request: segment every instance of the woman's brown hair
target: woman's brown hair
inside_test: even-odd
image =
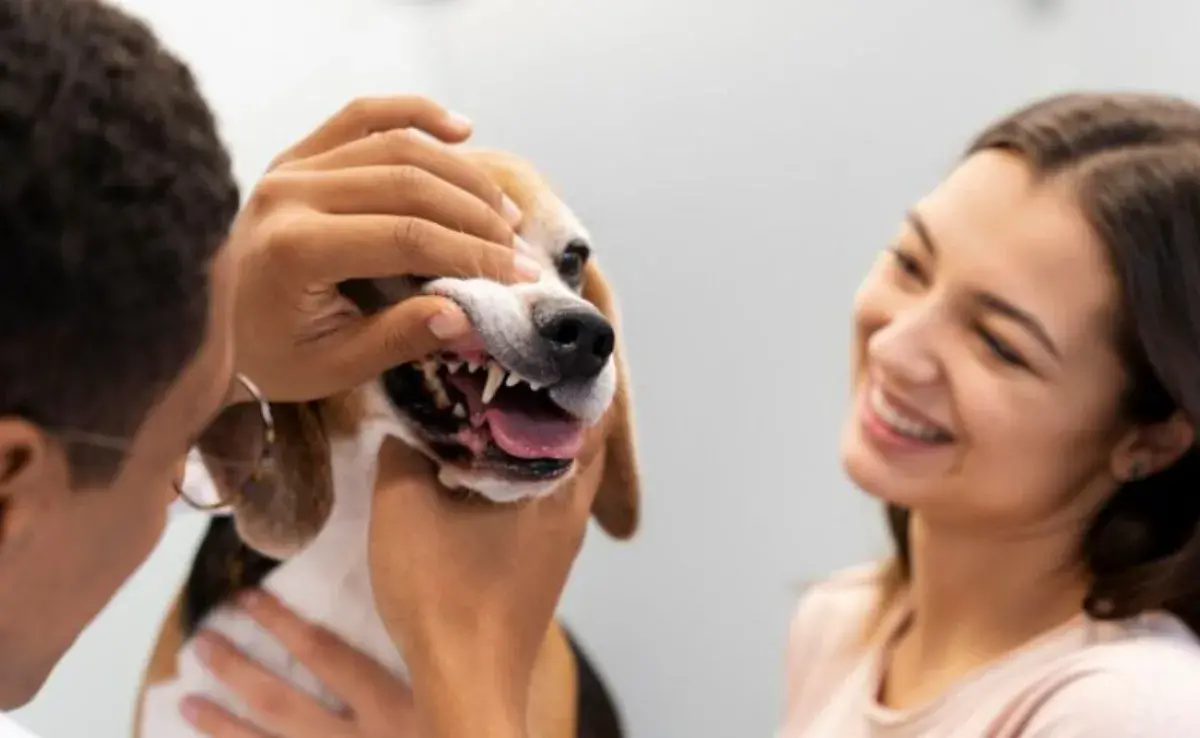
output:
[[[1163,421],[1179,410],[1193,420],[1200,419],[1200,107],[1176,98],[1151,94],[1121,93],[1083,93],[1054,96],[1029,105],[993,123],[969,145],[965,154],[999,148],[1020,155],[1040,178],[1065,177],[1073,185],[1079,208],[1106,249],[1122,293],[1116,337],[1128,375],[1123,408],[1131,422],[1150,424]],[[1175,464],[1153,475],[1121,485],[1089,522],[1080,552],[1092,581],[1083,608],[1096,619],[1119,619],[1155,609],[1172,612],[1200,635],[1200,453],[1194,445]],[[902,593],[910,577],[909,511],[891,504],[885,511],[895,553],[884,569],[880,615]]]

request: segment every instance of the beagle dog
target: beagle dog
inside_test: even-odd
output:
[[[500,504],[550,494],[576,478],[598,484],[592,516],[613,539],[629,539],[637,530],[640,492],[626,369],[612,294],[592,257],[591,236],[530,163],[502,151],[472,151],[468,155],[480,165],[523,212],[518,248],[544,268],[537,283],[504,285],[487,280],[394,278],[348,282],[342,292],[367,314],[417,294],[438,294],[458,303],[476,331],[444,354],[399,366],[352,392],[308,403],[270,405],[274,431],[269,464],[252,485],[231,485],[218,464],[206,465],[231,514],[213,518],[195,557],[187,582],[170,610],[144,676],[135,716],[135,734],[145,738],[199,738],[178,711],[184,695],[203,694],[246,720],[254,720],[239,699],[203,667],[190,640],[200,627],[220,632],[251,657],[337,711],[340,700],[232,602],[238,591],[251,586],[267,589],[305,619],[322,625],[406,680],[405,658],[386,632],[373,600],[367,562],[368,519],[378,457],[384,437],[398,437],[436,462],[443,485]],[[560,622],[551,626],[538,659],[532,690],[530,727],[539,738],[620,738],[622,731],[612,696],[581,647]],[[253,442],[233,431],[226,435],[235,448]],[[221,449],[207,448],[204,453],[221,459]]]

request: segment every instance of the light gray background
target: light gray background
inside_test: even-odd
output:
[[[644,466],[645,526],[634,544],[615,544],[594,532],[568,589],[562,612],[599,661],[622,701],[631,735],[638,738],[770,736],[779,720],[785,626],[798,589],[815,576],[886,550],[876,507],[843,480],[835,449],[847,395],[848,305],[858,280],[905,208],[948,169],[967,136],[993,116],[1036,95],[1079,85],[1142,86],[1200,95],[1194,46],[1200,6],[1183,0],[909,0],[905,2],[759,0],[468,0],[404,3],[397,0],[215,0],[193,5],[170,0],[125,0],[149,17],[194,64],[222,115],[247,184],[273,155],[356,93],[428,91],[477,120],[480,140],[529,155],[555,180],[596,234],[598,254],[622,301]],[[137,677],[167,601],[183,575],[201,521],[175,522],[154,557],[83,637],[38,700],[16,716],[47,737],[126,734]]]

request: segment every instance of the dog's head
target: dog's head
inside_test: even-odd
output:
[[[304,405],[276,405],[276,469],[253,493],[232,500],[239,529],[249,544],[276,558],[291,553],[317,533],[331,508],[333,493],[328,454],[330,440],[355,433],[368,416],[384,420],[394,433],[435,461],[446,486],[468,489],[498,503],[549,494],[572,478],[583,464],[604,464],[593,510],[601,528],[616,538],[630,538],[638,524],[639,491],[629,394],[629,379],[618,334],[614,300],[594,258],[592,238],[531,164],[508,153],[476,150],[467,155],[482,167],[522,211],[521,250],[544,268],[539,282],[505,286],[485,279],[431,279],[399,278],[351,281],[341,291],[367,314],[420,294],[435,294],[456,302],[475,328],[472,335],[443,354],[392,368],[376,382],[349,394]]]

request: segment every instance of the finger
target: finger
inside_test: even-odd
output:
[[[251,590],[240,596],[241,605],[249,615],[274,635],[287,650],[358,714],[377,714],[386,707],[389,718],[395,720],[406,707],[411,707],[412,701],[408,688],[380,665],[327,630],[298,617],[269,593]]]
[[[337,148],[304,160],[299,166],[305,171],[318,171],[379,166],[411,166],[425,171],[460,188],[486,203],[513,227],[519,224],[521,216],[515,205],[481,167],[448,147],[422,137],[407,129],[395,129],[358,139]]]
[[[397,96],[393,97],[362,97],[351,102],[314,132],[278,156],[272,163],[271,168],[286,162],[313,156],[377,132],[402,128],[415,128],[446,142],[461,142],[470,136],[472,125],[464,116],[451,113],[430,99],[417,96]]]
[[[285,222],[271,240],[279,263],[295,269],[300,281],[330,284],[353,279],[381,278],[406,275],[431,277],[483,278],[507,284],[538,280],[541,268],[526,256],[511,248],[416,217],[381,215],[334,215],[315,213]]]
[[[274,176],[293,180],[292,188],[305,191],[307,202],[315,209],[325,213],[352,215],[356,214],[410,216],[427,219],[455,231],[467,233],[506,246],[513,243],[514,232],[499,210],[474,194],[418,166],[404,164],[397,166],[368,166],[319,172],[297,171]]]
[[[249,659],[224,638],[212,632],[204,632],[197,636],[198,654],[213,674],[243,699],[253,714],[274,732],[290,736],[330,736],[346,727],[344,719],[317,703],[315,699]]]
[[[273,737],[203,697],[189,696],[182,702],[181,711],[186,721],[203,735],[215,738],[273,738]]]
[[[430,356],[446,349],[472,331],[471,323],[456,304],[444,298],[428,295],[420,295],[405,300],[385,310],[362,319],[312,345],[311,350],[336,362],[333,367],[344,386],[355,386],[379,375],[390,368]]]

